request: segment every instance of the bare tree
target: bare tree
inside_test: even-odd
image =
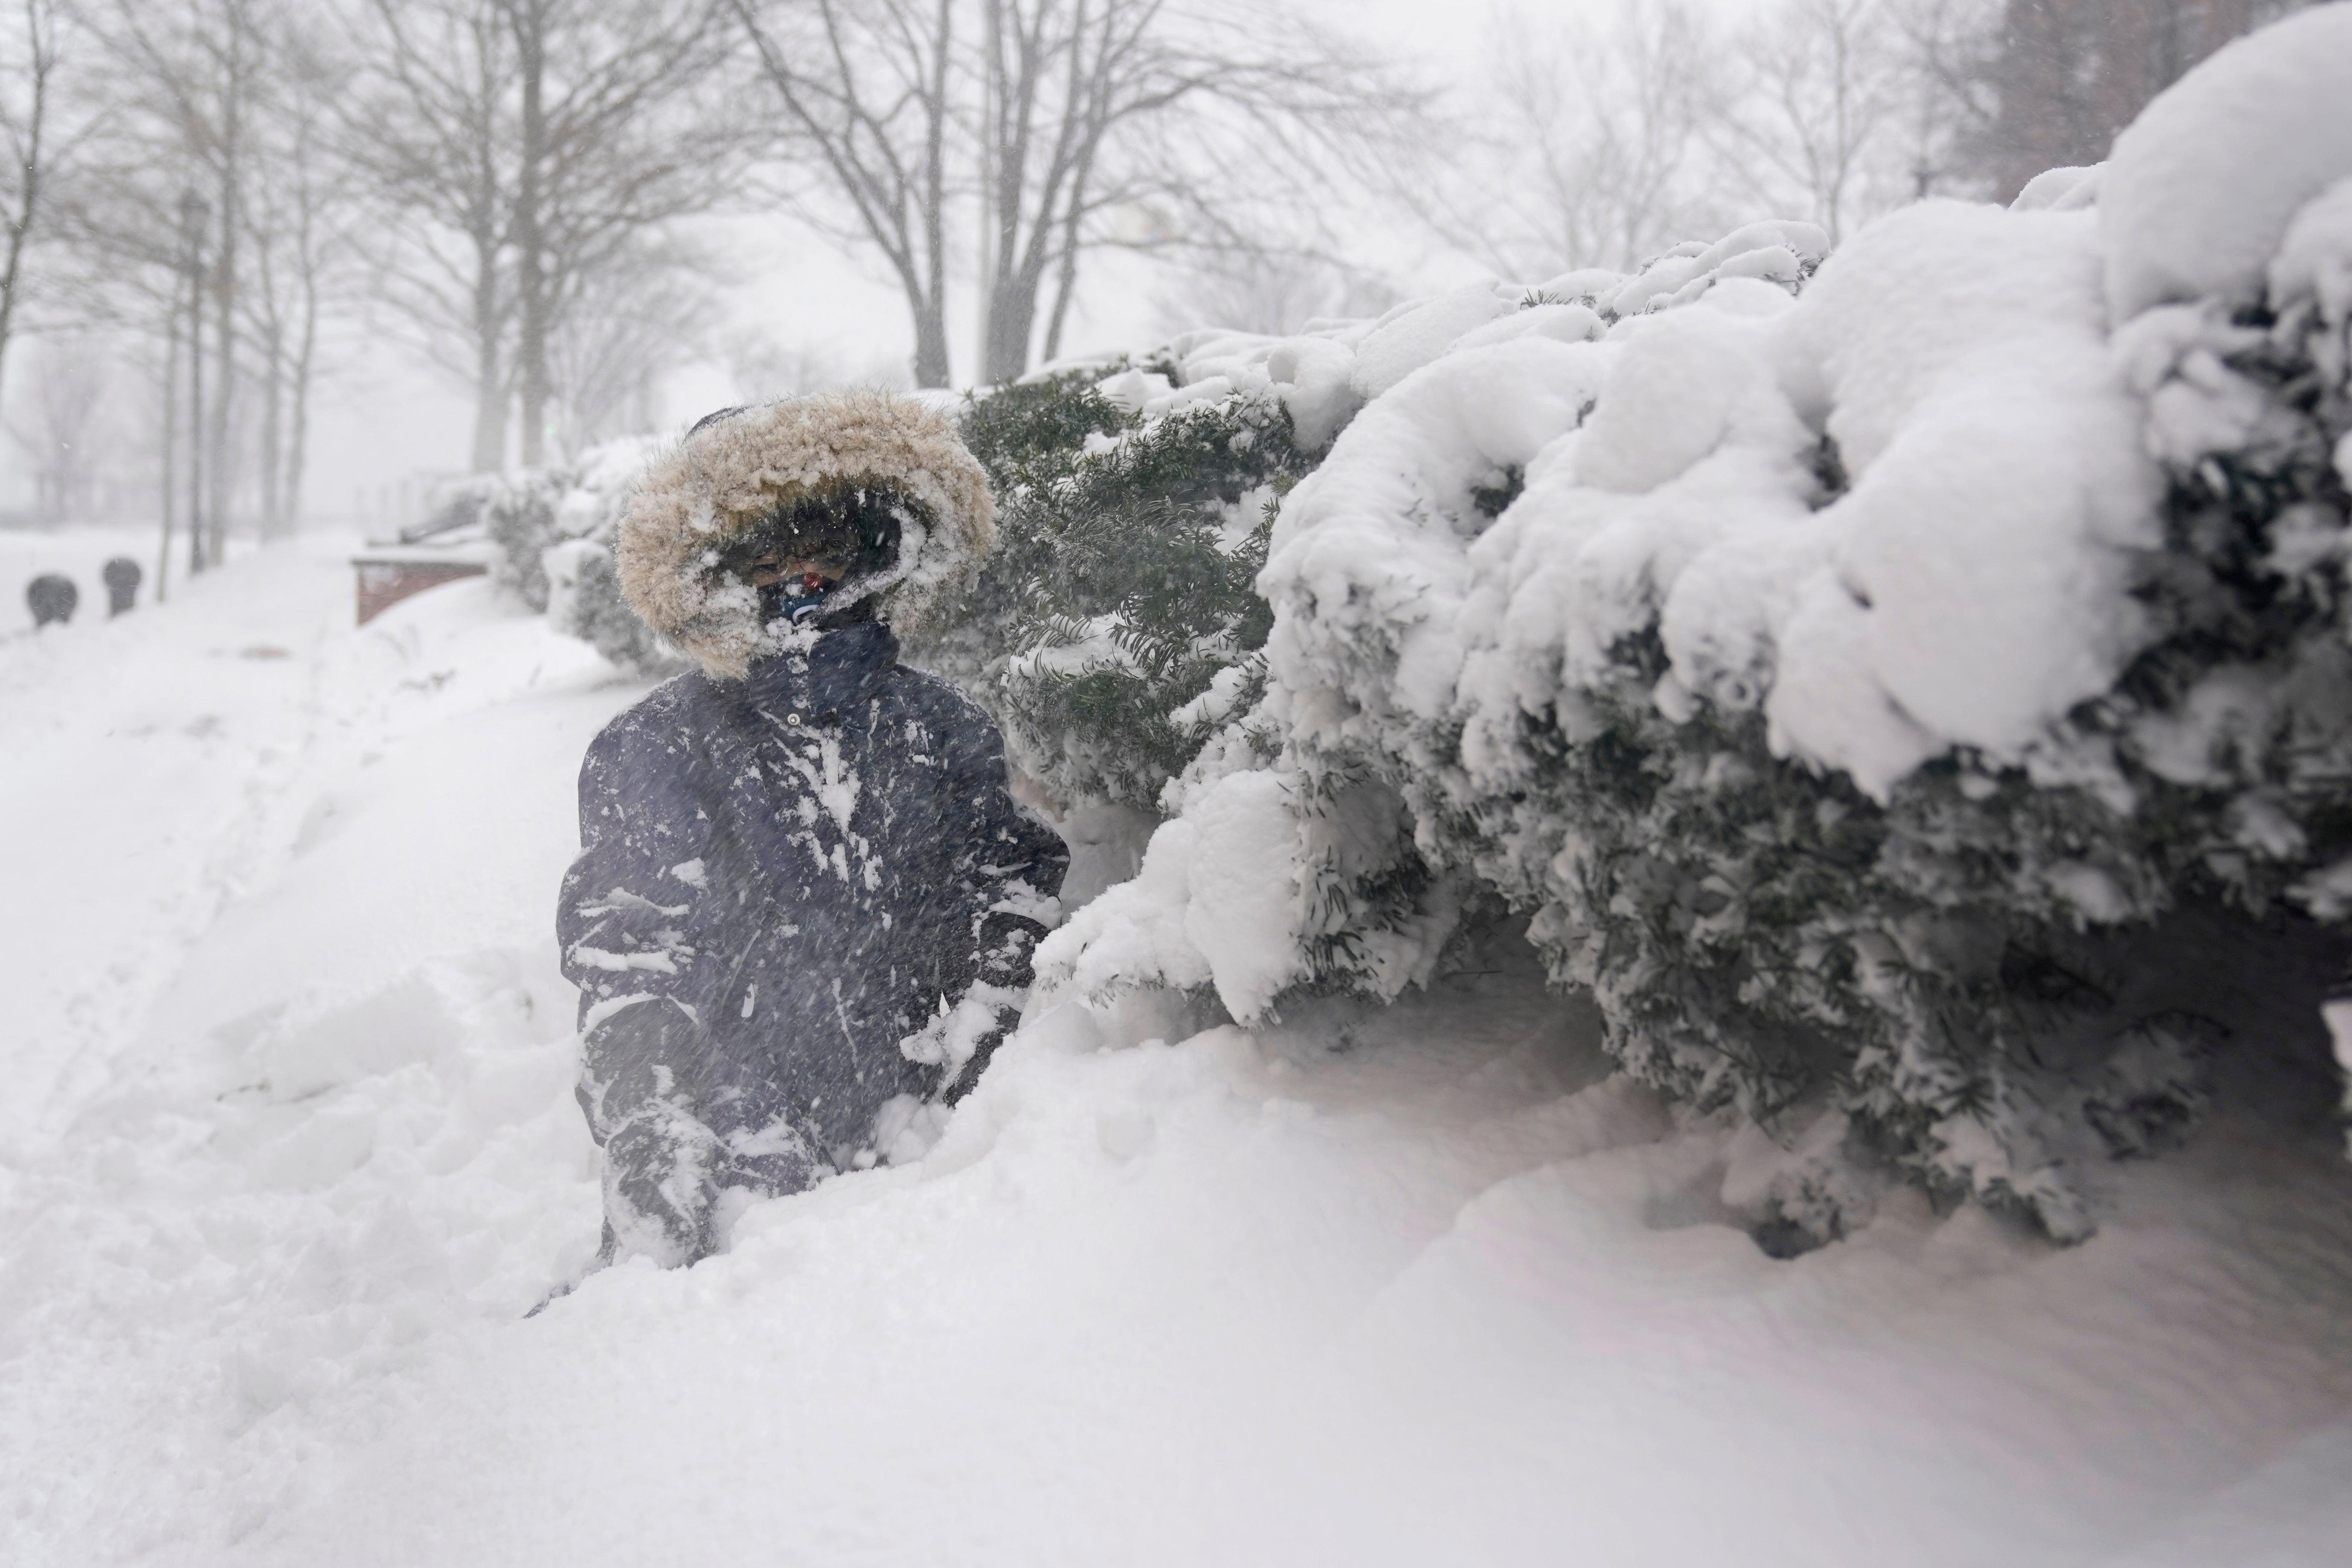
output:
[[[654,392],[661,375],[692,362],[703,352],[706,330],[714,310],[710,290],[695,268],[649,247],[600,269],[579,292],[547,344],[550,384],[558,390],[554,421],[565,449],[573,452],[627,433],[651,429],[659,420]]]
[[[353,72],[310,27],[295,24],[274,30],[253,152],[266,176],[255,181],[244,211],[253,279],[244,300],[262,401],[258,457],[261,532],[268,539],[290,531],[299,520],[307,466],[310,398],[320,367],[322,319],[349,284],[356,256],[356,209],[347,192],[347,168],[335,149],[333,114]]]
[[[13,47],[0,58],[0,140],[6,147],[7,168],[0,173],[0,201],[5,201],[5,258],[0,258],[0,369],[4,369],[6,351],[18,325],[26,256],[47,216],[45,203],[67,140],[58,135],[56,90],[62,59],[66,18],[58,0],[16,0]]]
[[[984,377],[1007,381],[1026,371],[1036,332],[1041,290],[1050,271],[1055,285],[1042,352],[1056,356],[1087,248],[1133,245],[1110,215],[1146,205],[1168,216],[1148,245],[1167,253],[1240,258],[1277,256],[1303,244],[1300,221],[1328,199],[1323,185],[1356,159],[1391,146],[1423,102],[1364,50],[1277,7],[1202,2],[1181,7],[1160,0],[985,0],[980,161],[983,177]]]
[[[542,461],[557,386],[551,345],[601,270],[624,264],[645,236],[732,198],[745,131],[725,91],[705,91],[728,65],[733,39],[711,0],[364,0],[373,26],[367,77],[352,98],[347,144],[396,244],[387,258],[384,300],[417,330],[429,351],[472,383],[478,402],[472,459],[478,471],[503,463],[509,408],[519,398],[521,461]]]
[[[512,317],[512,284],[504,259],[510,217],[511,179],[500,152],[512,144],[512,45],[494,0],[437,0],[429,4],[367,0],[377,31],[366,40],[370,67],[347,100],[348,147],[371,205],[397,221],[397,240],[378,254],[383,301],[417,329],[426,351],[472,384],[475,394],[471,466],[478,472],[503,466],[511,385],[505,356]]]
[[[1408,199],[1439,234],[1504,274],[1533,279],[1578,266],[1633,267],[1676,240],[1721,227],[1725,179],[1714,158],[1710,135],[1724,94],[1715,46],[1702,20],[1681,0],[1625,0],[1606,27],[1573,22],[1545,27],[1513,15],[1496,38],[1493,67],[1477,89],[1487,100],[1484,133],[1441,148],[1442,167],[1423,163],[1410,169]]]
[[[1268,194],[1313,165],[1328,165],[1397,126],[1417,102],[1364,54],[1273,7],[1164,0],[730,0],[785,112],[791,136],[823,176],[793,192],[796,209],[817,225],[877,249],[899,280],[914,323],[918,383],[942,386],[950,375],[945,314],[955,232],[966,200],[977,201],[982,377],[1001,382],[1025,372],[1041,334],[1045,355],[1057,353],[1087,252],[1108,245],[1229,251],[1264,245],[1256,219],[1281,205],[1294,219],[1312,209],[1308,201],[1269,202]],[[1147,203],[1169,216],[1140,236],[1114,216]]]
[[[33,460],[40,510],[49,518],[68,522],[88,514],[98,455],[95,440],[107,379],[104,359],[89,342],[60,340],[36,343],[33,417],[29,424],[13,416],[7,422],[8,432]]]
[[[520,90],[518,167],[511,237],[517,255],[518,373],[523,464],[541,463],[553,389],[548,360],[551,337],[572,302],[599,271],[643,263],[638,240],[674,219],[708,210],[732,195],[740,127],[724,101],[705,102],[696,96],[725,66],[734,39],[716,0],[498,0],[515,39]]]
[[[1200,327],[1218,327],[1274,335],[1295,332],[1313,318],[1374,316],[1395,301],[1394,292],[1376,278],[1310,253],[1260,251],[1207,257],[1174,271],[1155,296],[1155,312],[1163,330],[1171,332]]]
[[[905,364],[890,360],[852,361],[836,353],[802,342],[787,342],[768,334],[735,335],[726,356],[738,399],[749,403],[851,388],[903,389],[908,384]]]
[[[116,0],[96,28],[114,78],[107,132],[80,215],[79,232],[100,310],[117,320],[160,328],[177,316],[157,301],[173,298],[183,277],[187,279],[185,337],[189,363],[190,569],[220,560],[242,467],[237,445],[247,354],[244,267],[255,109],[268,37],[278,20],[272,0],[194,0],[163,13],[131,0]]]
[[[1837,242],[1850,221],[1901,197],[1906,109],[1916,87],[1901,49],[1901,37],[1880,0],[1785,0],[1741,35],[1736,56],[1742,65],[1717,128],[1727,163],[1748,193],[1783,216],[1807,216]]]
[[[1979,172],[1982,141],[1999,107],[1990,64],[1997,47],[2000,0],[1886,0],[1888,11],[1902,37],[1908,68],[1920,89],[1907,110],[1913,197],[1946,194],[1984,196],[1990,189]]]
[[[2228,40],[2300,5],[2305,0],[1891,0],[1916,60],[1937,93],[1927,113],[1941,117],[1949,130],[1938,174],[1953,183],[2005,201],[2045,168],[2093,163],[2105,158],[2115,136],[2158,92]]]
[[[750,39],[761,70],[784,112],[786,144],[808,158],[814,177],[798,182],[787,199],[813,226],[850,243],[879,251],[906,298],[915,339],[914,374],[919,387],[945,386],[950,373],[945,311],[949,279],[950,140],[960,0],[730,0],[730,9]]]

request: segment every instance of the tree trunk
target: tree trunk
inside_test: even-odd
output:
[[[1018,68],[1008,68],[1003,0],[990,0],[982,70],[987,90],[982,126],[983,155],[982,181],[987,198],[981,245],[985,261],[982,379],[990,384],[1014,380],[1026,369],[1028,329],[1034,321],[1034,305],[1027,318],[1015,321],[1021,265],[1019,247],[1036,82],[1034,39],[1017,26],[1011,30]]]
[[[204,521],[205,429],[204,411],[204,301],[206,291],[205,274],[202,260],[203,226],[194,227],[194,247],[190,258],[189,334],[190,359],[189,391],[190,401],[188,501],[189,573],[192,577],[203,572],[206,564],[206,533]]]
[[[527,468],[543,465],[549,390],[547,358],[548,308],[541,210],[546,132],[543,105],[544,47],[542,0],[516,0],[510,11],[518,47],[521,89],[521,151],[515,216],[520,318],[518,350],[521,423],[520,462]]]
[[[213,393],[207,441],[206,553],[209,562],[216,565],[226,560],[226,533],[232,500],[231,450],[236,385],[236,333],[233,315],[236,293],[235,224],[224,216],[220,255],[213,272],[215,342]],[[235,201],[232,175],[224,179],[222,194],[225,214]]]
[[[283,404],[285,390],[285,364],[280,326],[273,320],[268,327],[264,345],[263,406],[260,462],[261,471],[261,538],[272,542],[281,535],[283,523],[280,481],[282,475]]]
[[[1001,273],[990,305],[986,379],[992,383],[1011,382],[1026,373],[1029,365],[1029,347],[1034,329],[1037,296],[1042,279],[1039,268],[1024,264],[1009,273]]]
[[[12,337],[24,254],[37,217],[45,168],[41,149],[47,105],[47,89],[52,60],[39,30],[37,14],[27,0],[26,14],[32,90],[25,132],[21,174],[22,184],[16,211],[10,215],[4,269],[0,269],[0,371],[5,371],[5,353]]]
[[[992,244],[995,259],[986,291],[985,374],[992,383],[1014,381],[1029,368],[1044,279],[1058,255],[1063,283],[1047,355],[1058,350],[1060,326],[1075,280],[1076,223],[1093,159],[1103,132],[1101,73],[1106,60],[1089,65],[1089,5],[1078,0],[1057,37],[1047,12],[1041,10],[1029,26],[1012,29],[1013,57],[1006,61],[1001,30],[986,68],[997,85],[995,116],[987,125],[995,179]],[[1058,110],[1046,106],[1045,79],[1055,53],[1066,54],[1066,79]],[[1042,145],[1045,156],[1032,183],[1032,153]],[[1101,47],[1109,49],[1111,17],[1104,16]],[[1070,217],[1066,230],[1062,221],[1066,191]]]
[[[1103,120],[1104,60],[1097,59],[1091,79],[1082,82],[1077,47],[1074,43],[1070,90],[1073,102],[1084,101],[1087,106],[1084,132],[1069,177],[1056,262],[1055,295],[1043,352],[1047,363],[1058,359],[1077,278],[1082,229],[1096,160],[1107,131]],[[1108,32],[1113,17],[1106,16],[1103,53],[1109,51]],[[1081,35],[1085,20],[1083,5],[1079,15]],[[1050,206],[1044,216],[1051,218]]]
[[[305,265],[302,325],[299,347],[293,359],[289,401],[290,424],[281,494],[288,533],[298,531],[302,520],[307,462],[308,400],[310,392],[316,347],[319,311],[316,270]]]
[[[476,236],[478,263],[473,302],[477,397],[471,467],[476,473],[496,472],[504,468],[507,440],[506,425],[509,390],[500,352],[505,321],[499,308],[497,250],[494,237]]]
[[[1043,351],[1046,363],[1060,358],[1062,341],[1076,282],[1082,210],[1079,197],[1085,186],[1084,171],[1076,182],[1063,229],[1063,237],[1058,258],[1056,289]]]
[[[953,0],[939,0],[936,13],[923,181],[922,216],[926,273],[921,289],[909,290],[916,328],[915,380],[920,388],[943,388],[950,385],[951,369],[945,316],[946,279],[945,237],[947,99],[953,26]]]
[[[950,384],[950,350],[943,312],[935,298],[929,300],[916,300],[915,324],[917,329],[915,376],[918,386],[928,389],[946,388]]]
[[[246,19],[240,5],[229,8],[227,73],[223,100],[220,192],[220,249],[214,274],[217,351],[209,445],[208,555],[215,564],[225,560],[227,521],[233,497],[232,447],[236,383],[236,308],[238,295],[238,236],[241,224],[241,146],[245,59],[243,48]]]
[[[165,372],[163,381],[163,401],[161,437],[161,482],[160,490],[161,540],[157,565],[154,600],[160,605],[167,600],[176,510],[177,416],[179,360],[181,348],[179,285],[176,278],[167,314],[167,348]]]

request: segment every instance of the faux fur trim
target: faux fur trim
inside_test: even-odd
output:
[[[797,397],[735,412],[698,427],[649,466],[619,526],[616,553],[622,593],[648,626],[697,659],[713,677],[740,679],[762,641],[757,595],[747,582],[719,567],[724,550],[785,503],[869,485],[893,489],[919,515],[903,520],[898,565],[877,592],[883,618],[902,630],[919,631],[994,546],[994,510],[984,472],[945,417],[911,399],[871,392]]]

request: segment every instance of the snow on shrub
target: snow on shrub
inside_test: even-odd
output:
[[[2098,1163],[2177,1142],[2251,1060],[2307,1047],[2352,901],[2352,622],[2347,622],[2347,472],[2352,472],[2352,166],[2337,89],[2352,54],[2352,7],[2307,13],[2218,54],[2155,104],[2105,169],[2007,209],[1926,202],[1875,224],[1825,265],[1794,226],[1764,226],[1664,257],[1633,279],[1575,273],[1527,293],[1465,289],[1350,331],[1251,350],[1255,366],[1306,362],[1362,405],[1319,467],[1282,499],[1257,585],[1272,606],[1264,690],[1172,783],[1140,876],[1082,910],[1039,952],[1046,992],[1099,998],[1134,985],[1209,986],[1244,1022],[1299,987],[1339,985],[1386,997],[1426,978],[1469,914],[1497,900],[1520,912],[1559,981],[1591,990],[1625,1067],[1700,1108],[1734,1108],[1799,1150],[1750,1204],[1782,1247],[1829,1239],[1866,1215],[1878,1172],[2017,1209],[2063,1240],[2093,1229]]]
[[[1583,342],[1623,312],[1657,309],[1730,277],[1798,281],[1818,263],[1826,243],[1811,225],[1755,224],[1714,246],[1680,246],[1635,276],[1575,272],[1532,289],[1482,283],[1398,307],[1377,320],[1326,323],[1289,339],[1210,330],[1185,334],[1142,357],[1056,367],[975,400],[965,416],[964,437],[991,473],[1000,504],[998,552],[946,636],[918,651],[925,661],[964,682],[1004,725],[1013,757],[1059,800],[1150,807],[1219,725],[1253,707],[1263,689],[1268,606],[1253,586],[1264,561],[1273,504],[1315,465],[1358,408],[1452,348],[1523,342]],[[1517,481],[1499,468],[1488,477],[1499,488]]]
[[[492,580],[547,616],[553,630],[591,643],[610,662],[640,674],[685,668],[685,661],[638,618],[622,597],[612,549],[631,488],[663,439],[636,436],[589,449],[569,464],[473,477],[456,487],[446,506],[463,507],[480,521],[496,551]]]
[[[638,617],[622,596],[614,552],[619,524],[635,481],[665,441],[656,436],[622,438],[588,450],[575,463],[555,516],[557,542],[543,549],[541,560],[551,584],[549,617],[553,629],[591,643],[609,662],[640,674],[674,672],[688,668],[688,661]]]
[[[925,662],[961,681],[999,720],[1013,760],[1064,805],[1099,802],[1149,807],[1218,721],[1256,699],[1267,616],[1251,584],[1263,563],[1273,501],[1312,462],[1297,446],[1291,415],[1274,393],[1192,381],[1180,396],[1163,372],[1097,366],[1004,388],[974,402],[964,416],[964,437],[988,469],[999,500],[998,548],[954,612],[948,635],[917,651]]]
[[[533,468],[473,476],[453,487],[452,504],[470,509],[496,550],[491,565],[491,578],[501,588],[520,597],[532,611],[545,612],[549,602],[549,582],[541,558],[544,551],[562,537],[557,531],[558,508],[572,479],[562,468]]]

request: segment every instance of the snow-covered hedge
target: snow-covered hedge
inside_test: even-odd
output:
[[[1192,383],[1180,395],[1170,384],[1175,365],[1106,368],[1046,375],[974,400],[963,416],[964,437],[987,468],[999,500],[999,546],[940,638],[910,650],[925,663],[963,682],[998,718],[1014,762],[1064,804],[1103,802],[1150,808],[1216,725],[1261,694],[1268,606],[1254,593],[1276,500],[1313,462],[1297,446],[1292,416],[1276,396]]]
[[[1319,467],[1281,500],[1257,586],[1273,609],[1263,691],[1173,782],[1140,875],[1084,910],[1040,952],[1048,994],[1100,998],[1139,985],[1211,988],[1244,1021],[1305,986],[1391,994],[1427,978],[1452,940],[1497,902],[1519,912],[1559,980],[1591,990],[1627,1068],[1699,1107],[1733,1107],[1801,1150],[1757,1204],[1759,1223],[1791,1245],[1838,1235],[1890,1171],[2023,1211],[2061,1238],[2090,1232],[2099,1163],[2177,1139],[2251,1058],[2307,1049],[2352,888],[2352,621],[2347,619],[2347,316],[2352,316],[2352,7],[2328,6],[2221,52],[2152,107],[2104,169],[2049,175],[2010,209],[1927,202],[1875,224],[1813,274],[1818,237],[1768,225],[1662,258],[1633,279],[1580,273],[1526,290],[1478,288],[1297,340],[1190,339],[1162,358],[1174,395],[1212,409],[1281,401],[1309,452],[1360,404]]]
[[[497,550],[492,578],[534,610],[546,612],[553,629],[590,643],[615,665],[643,674],[683,668],[685,661],[642,622],[622,599],[613,552],[615,533],[631,487],[661,441],[657,437],[621,439],[590,449],[572,463],[472,478],[455,493],[452,502],[472,508]]]

